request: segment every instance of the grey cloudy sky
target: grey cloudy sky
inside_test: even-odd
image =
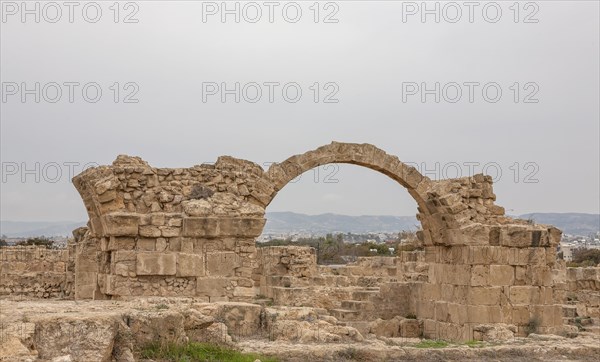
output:
[[[463,176],[484,171],[494,176],[498,202],[513,215],[532,211],[599,213],[599,5],[598,1],[476,2],[472,9],[459,3],[428,2],[429,10],[439,6],[439,22],[433,13],[422,18],[421,2],[377,1],[287,2],[240,4],[239,24],[231,13],[222,22],[220,4],[195,1],[136,1],[113,6],[113,2],[77,3],[70,20],[68,7],[28,1],[31,10],[39,3],[39,24],[32,14],[23,16],[21,2],[2,1],[0,74],[2,83],[1,136],[2,169],[1,218],[5,220],[45,221],[86,219],[84,207],[68,178],[70,169],[78,173],[88,163],[110,164],[118,154],[137,155],[158,167],[187,167],[204,162],[214,162],[219,155],[229,155],[268,165],[333,141],[371,143],[417,166],[431,178]],[[267,210],[319,213],[414,215],[417,208],[405,189],[380,174],[357,166],[341,165],[308,172],[281,192]],[[233,89],[240,82],[239,102],[213,85]],[[69,89],[73,89],[73,102],[69,102]],[[273,89],[273,103],[269,101],[269,89]],[[256,83],[263,94],[259,100]],[[36,95],[35,82],[41,83]]]

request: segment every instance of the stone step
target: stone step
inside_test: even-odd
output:
[[[360,316],[360,312],[356,310],[340,309],[330,309],[329,312],[332,316],[341,321],[354,321],[358,320]]]
[[[273,305],[274,302],[272,298],[264,298],[260,299],[254,299],[251,303],[258,304],[264,307]]]
[[[343,309],[363,311],[371,311],[375,309],[375,307],[373,303],[369,301],[353,300],[343,300],[341,303],[341,308]]]

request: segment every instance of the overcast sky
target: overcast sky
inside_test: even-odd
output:
[[[80,172],[85,164],[110,164],[118,154],[138,155],[156,167],[186,167],[215,160],[220,155],[229,155],[266,165],[335,141],[371,143],[406,162],[413,163],[432,179],[486,172],[494,177],[497,202],[513,215],[529,212],[599,212],[599,97],[599,6],[597,1],[572,1],[504,2],[477,2],[473,8],[438,1],[439,23],[431,13],[423,19],[421,2],[355,1],[276,3],[272,7],[240,2],[239,24],[231,13],[223,21],[221,4],[192,1],[138,1],[114,7],[113,2],[79,3],[73,10],[71,24],[68,7],[40,2],[39,24],[31,13],[23,20],[21,2],[2,2],[1,45],[1,156],[2,162],[1,219],[29,221],[86,220],[85,209],[68,176],[70,171]],[[404,188],[379,173],[358,166],[341,165],[310,171],[282,190],[266,211],[293,211],[314,214],[322,213],[414,215],[417,207]],[[236,102],[235,82],[240,84]],[[233,92],[222,92],[222,84]]]

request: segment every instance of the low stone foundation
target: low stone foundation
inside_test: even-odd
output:
[[[68,249],[56,250],[32,246],[19,246],[15,247],[0,247],[0,296],[23,296],[39,298],[72,298],[74,283],[73,266]]]

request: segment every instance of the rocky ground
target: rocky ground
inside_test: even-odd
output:
[[[410,360],[429,361],[496,361],[500,360],[521,361],[597,361],[600,356],[600,334],[582,333],[573,338],[550,335],[531,335],[527,338],[511,338],[502,342],[438,343],[412,338],[389,338],[361,333],[356,329],[339,322],[323,310],[310,308],[270,307],[246,303],[203,303],[190,299],[158,298],[142,298],[131,301],[93,301],[0,299],[0,361],[141,361],[140,352],[144,346],[154,342],[169,343],[184,343],[192,341],[205,341],[228,345],[246,352],[253,352],[276,357],[283,361],[406,361]]]

